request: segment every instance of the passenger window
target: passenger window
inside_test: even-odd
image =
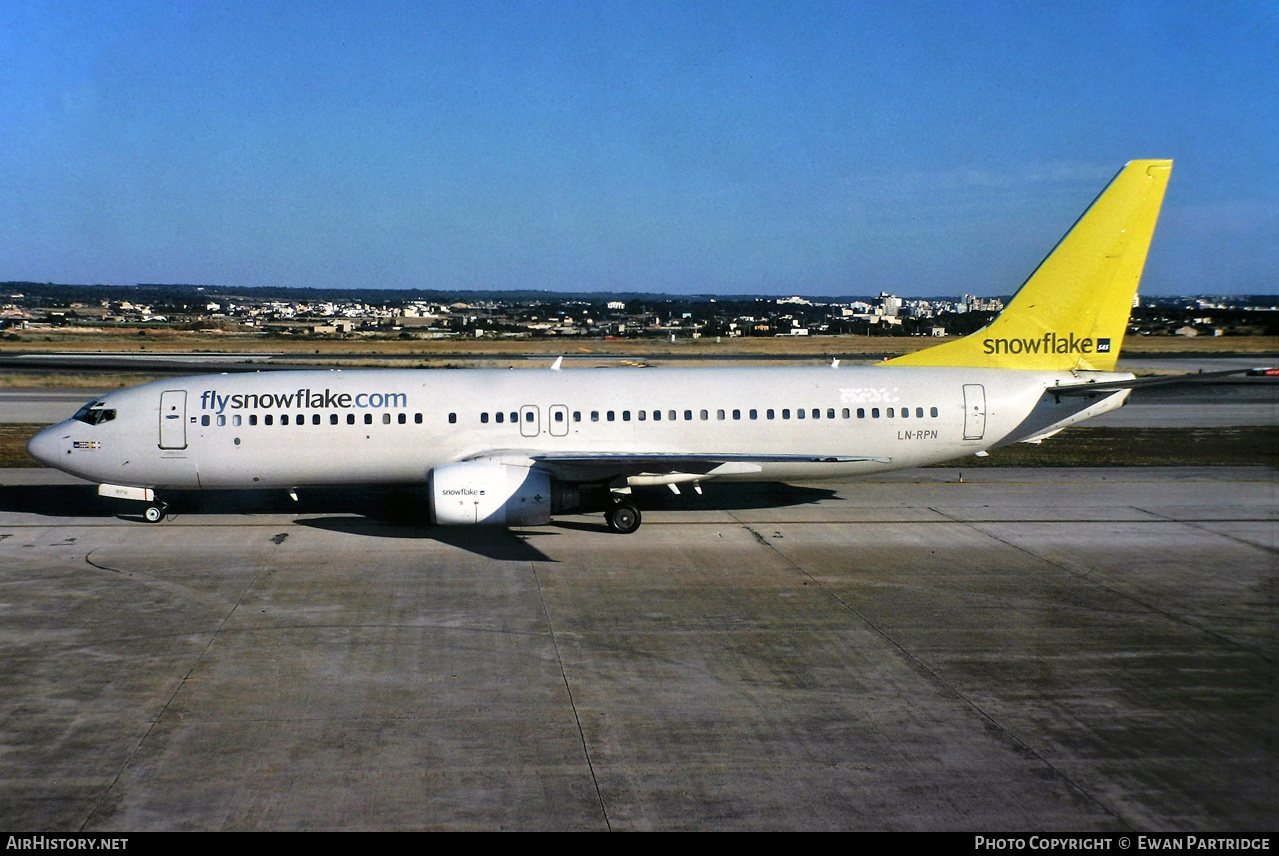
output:
[[[790,419],[791,413],[789,409],[782,409],[782,419]],[[771,411],[770,413],[770,419],[771,417]]]
[[[423,415],[420,413],[415,413],[414,420],[415,424],[422,424],[423,420]]]
[[[391,413],[384,413],[382,416],[382,424],[391,424]]]
[[[865,408],[857,408],[857,419],[865,419]]]
[[[934,418],[938,417],[938,407],[930,407],[930,416]]]
[[[339,424],[339,418],[338,414],[334,413],[335,414],[330,414],[330,421],[329,419],[331,425],[335,425]]]
[[[486,412],[482,412],[480,415],[480,422],[483,424],[487,424],[489,420],[489,414]]]
[[[886,414],[887,418],[894,418],[894,408],[887,408]]]
[[[849,419],[851,415],[849,408],[843,408],[841,414],[843,419]],[[831,418],[834,418],[832,411]]]
[[[716,413],[717,413],[717,420],[723,421],[726,417],[726,413],[723,409],[719,409]]]
[[[525,421],[531,423],[534,421],[534,414],[531,410],[525,414]]]
[[[581,412],[579,411],[573,411],[573,422],[582,422]]]
[[[504,422],[504,414],[501,412],[496,412],[494,416],[495,422],[500,424]]]
[[[643,410],[639,410],[641,411],[637,411],[637,419],[640,421],[646,421],[647,416],[647,412]]]
[[[397,423],[402,425],[407,423],[407,416],[403,413],[399,413],[397,416]]]
[[[631,420],[631,412],[628,410],[622,412],[622,420],[628,422]]]
[[[270,413],[264,416],[264,424],[268,426],[272,425],[273,421],[273,417]]]
[[[669,420],[673,421],[677,420],[677,412],[674,410],[669,410],[667,415]]]
[[[201,415],[201,425],[206,427],[210,425],[210,417],[207,415]]]
[[[289,418],[289,414],[282,414],[280,418],[280,425],[290,425]]]
[[[519,420],[517,412],[509,412],[509,422],[514,423],[518,423]]]
[[[226,424],[226,417],[223,415],[217,415],[217,425],[220,427],[224,427]]]
[[[346,422],[349,425],[354,425],[356,421],[355,414],[351,413],[347,413]]]
[[[699,415],[701,420],[705,421],[709,419],[709,414],[706,409],[701,410]]]
[[[457,420],[456,413],[450,412],[448,418],[448,422],[451,424],[455,424]],[[371,415],[366,415],[366,422],[371,422]]]
[[[797,418],[802,419],[806,418],[805,409],[801,408],[796,411]]]
[[[655,410],[653,413],[653,421],[660,421],[662,417],[662,412],[659,410]]]
[[[555,410],[553,417],[555,422],[560,423],[564,421],[564,413],[559,410]],[[500,414],[498,414],[499,420],[500,422]]]
[[[901,408],[901,418],[910,418],[910,408]]]
[[[298,414],[295,421],[298,426],[305,426],[305,414]]]
[[[924,412],[922,407],[916,407],[916,418],[924,418]]]
[[[258,422],[258,418],[256,414],[250,414],[248,421],[249,426],[256,426]]]
[[[373,423],[373,414],[366,413],[364,416],[364,424],[369,425]],[[455,414],[450,414],[450,422],[455,422],[456,418]]]
[[[872,418],[880,418],[880,412],[879,408],[872,408],[871,411]]]
[[[775,413],[773,409],[768,409],[766,412],[766,417],[771,420],[775,418]]]
[[[749,418],[752,420],[756,420],[758,417],[758,411],[755,409],[751,409],[749,412]]]
[[[241,416],[237,414],[232,417],[232,422],[233,426],[237,427],[241,426],[242,421]]]
[[[684,410],[684,417],[685,421],[691,421],[693,418],[693,412],[690,410]]]
[[[599,422],[599,411],[592,411],[590,417],[592,422]]]
[[[741,411],[738,409],[734,409],[732,412],[732,418],[735,420],[740,420],[741,416]]]
[[[312,425],[321,425],[321,414],[315,413],[312,418]]]

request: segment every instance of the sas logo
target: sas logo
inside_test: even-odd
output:
[[[1108,338],[1097,338],[1096,351],[1099,353],[1109,353],[1111,349],[1111,340]]]
[[[95,450],[101,448],[101,443],[98,441],[73,441],[73,449],[91,449]]]

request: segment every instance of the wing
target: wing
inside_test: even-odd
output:
[[[665,453],[509,451],[487,453],[475,457],[494,458],[516,458],[527,461],[565,481],[592,482],[642,476],[678,481],[699,478],[709,479],[724,475],[745,475],[761,472],[764,464],[777,463],[809,464],[865,462],[889,463],[889,458],[865,456],[675,454]]]

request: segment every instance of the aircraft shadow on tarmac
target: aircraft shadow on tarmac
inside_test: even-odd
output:
[[[296,519],[297,525],[367,537],[429,539],[493,559],[519,561],[551,561],[527,541],[531,538],[554,537],[555,531],[523,532],[491,527],[439,527],[428,524],[429,501],[425,488],[361,487],[300,490],[296,502],[283,491],[265,490],[169,491],[164,494],[170,515],[263,514],[319,515]],[[677,495],[662,487],[636,491],[635,500],[643,511],[744,510],[816,504],[835,497],[834,490],[774,483],[706,485],[701,496],[688,489]],[[30,485],[0,486],[0,512],[15,512],[57,517],[141,519],[141,504],[115,501],[98,496],[95,485]],[[553,528],[587,531],[605,531],[602,514],[598,523],[559,519],[552,521]]]

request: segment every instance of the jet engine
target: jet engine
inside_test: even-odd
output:
[[[432,471],[429,486],[432,516],[435,522],[444,525],[487,525],[510,526],[545,524],[550,520],[552,509],[552,491],[549,473],[525,466],[493,460],[474,460],[439,467]]]

